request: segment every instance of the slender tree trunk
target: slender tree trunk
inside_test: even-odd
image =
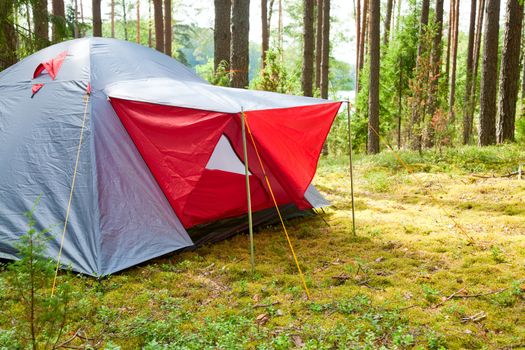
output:
[[[66,30],[65,11],[64,0],[52,0],[53,19],[52,26],[52,38],[54,42],[58,42],[63,40],[66,36]]]
[[[466,75],[465,92],[463,114],[463,144],[467,145],[470,140],[472,122],[470,119],[471,114],[469,113],[471,106],[470,106],[472,87],[473,82],[474,50],[475,31],[476,23],[476,10],[477,0],[471,0],[470,18],[468,42],[466,69]]]
[[[172,55],[172,4],[171,0],[164,0],[164,23],[165,37],[164,44],[165,48],[164,52],[169,56],[171,57]]]
[[[127,19],[127,7],[126,0],[121,0],[122,10],[122,15],[124,34],[124,40],[127,41],[128,39]]]
[[[17,37],[15,27],[15,16],[16,18],[15,8],[11,1],[0,1],[0,71],[9,67],[17,62],[16,50],[17,44]]]
[[[140,0],[137,0],[136,3],[136,42],[140,44],[141,40],[141,33],[140,31],[141,27],[140,12]]]
[[[500,0],[486,0],[486,6],[485,11],[486,19],[484,27],[483,52],[483,57],[481,77],[480,100],[480,116],[479,139],[478,141],[480,146],[490,145],[496,143],[496,103],[498,71],[497,69],[498,63],[498,46],[499,24]]]
[[[507,0],[506,7],[506,15],[501,62],[499,96],[499,117],[497,129],[497,142],[502,143],[506,141],[514,141],[516,107],[519,85],[520,61],[519,63],[520,55],[523,15],[523,6],[519,0]]]
[[[369,41],[369,61],[370,65],[369,82],[369,88],[368,111],[369,115],[368,140],[368,145],[367,150],[369,154],[379,153],[379,95],[380,63],[380,0],[372,0],[370,3],[370,12]]]
[[[303,53],[302,76],[302,81],[301,79],[303,94],[306,96],[313,96],[313,91],[312,87],[313,79],[314,47],[315,43],[314,38],[314,28],[313,26],[314,22],[315,0],[304,0],[303,17],[304,28],[303,33]]]
[[[363,0],[363,8],[361,26],[359,44],[360,42],[359,54],[358,65],[357,69],[359,76],[364,65],[365,46],[365,42],[367,37],[368,21],[368,17],[369,13],[368,8],[369,2],[372,0]],[[361,89],[358,83],[358,91]]]
[[[448,87],[449,80],[450,76],[450,53],[452,37],[452,33],[454,26],[455,1],[456,0],[450,0],[449,3],[449,14],[447,34],[447,42],[446,59],[446,63],[445,76],[446,86]]]
[[[33,0],[32,5],[34,26],[35,42],[35,49],[39,50],[48,46],[49,44],[48,34],[49,34],[48,18],[48,14],[47,7],[48,3],[47,0]]]
[[[324,0],[317,0],[316,11],[317,9],[316,28],[316,50],[315,73],[315,87],[320,90],[321,71],[322,51],[322,33],[323,13],[322,9]]]
[[[402,56],[400,56],[399,67],[399,71],[398,92],[398,105],[397,126],[397,145],[398,151],[401,147],[401,136],[402,114],[402,104],[403,84],[402,86],[403,80],[403,60]]]
[[[110,18],[111,23],[111,37],[114,38],[115,38],[115,0],[111,0],[111,15],[110,13],[111,19]]]
[[[453,129],[455,128],[455,95],[456,75],[457,59],[458,37],[459,13],[459,6],[460,0],[455,0],[454,25],[452,37],[453,37],[451,57],[452,61],[450,81],[449,102],[449,122]]]
[[[81,22],[80,31],[80,36],[83,37],[85,36],[85,24],[84,17],[83,4],[83,0],[79,0],[80,2],[80,20],[81,18],[80,24]]]
[[[521,100],[522,98],[521,105],[521,118],[525,118],[525,52],[523,52],[522,55],[522,70],[521,91]],[[525,37],[523,39],[525,42]]]
[[[268,9],[268,0],[261,0],[261,12],[262,34],[262,45],[261,62],[261,66],[263,70],[266,63],[266,54],[269,48],[269,32]]]
[[[101,9],[101,0],[92,0],[92,5],[93,27],[93,36],[96,37],[101,37],[102,35],[102,30]]]
[[[152,41],[152,0],[148,0],[148,47],[150,47],[151,48],[153,46]]]
[[[421,129],[414,133],[415,129],[420,129],[420,126],[421,120],[424,116],[425,112],[421,113],[420,108],[416,105],[412,105],[412,115],[410,123],[408,130],[409,137],[412,149],[419,150],[420,152],[422,145],[422,136]],[[423,0],[421,13],[419,33],[421,39],[425,34],[427,30],[429,15],[429,0]],[[420,38],[418,47],[418,52],[415,70],[417,72],[420,68],[420,63],[423,52],[423,43]],[[415,101],[415,103],[419,103],[421,101]]]
[[[162,0],[152,0],[153,2],[154,17],[155,35],[155,49],[161,52],[164,52],[164,30],[163,17]]]
[[[320,83],[321,89],[321,98],[328,99],[329,71],[329,63],[330,41],[330,0],[324,0],[323,5],[323,21],[322,42],[321,77]]]
[[[278,7],[278,49],[280,53],[281,60],[282,62],[283,56],[283,11],[282,0],[279,0]],[[250,0],[245,0],[248,1]]]
[[[435,130],[432,124],[432,119],[437,109],[438,101],[438,87],[441,70],[442,42],[443,20],[443,0],[436,0],[435,17],[436,32],[433,39],[433,46],[431,59],[432,73],[432,77],[429,96],[429,104],[428,115],[431,117],[427,124],[426,145],[428,147],[432,147],[434,143]]]
[[[231,55],[230,60],[233,73],[230,80],[230,86],[238,88],[247,88],[249,81],[249,12],[250,0],[233,0],[232,5],[232,18]]]
[[[231,33],[230,27],[231,13],[231,0],[215,0],[215,12],[214,35],[214,69],[216,70],[222,62],[226,63],[229,68],[230,63]]]
[[[385,16],[384,31],[384,35],[383,42],[385,46],[388,45],[390,32],[391,22],[392,18],[393,0],[387,0],[387,7]]]
[[[474,46],[474,60],[473,76],[472,81],[470,98],[469,105],[470,107],[468,112],[470,125],[469,126],[470,133],[469,134],[469,143],[473,133],[473,126],[474,112],[478,95],[478,83],[479,61],[480,54],[481,48],[481,41],[482,35],[485,10],[485,0],[481,0],[480,5],[478,9],[476,29],[475,39]]]
[[[358,70],[359,65],[360,51],[359,53],[360,47],[360,41],[361,19],[361,1],[357,0],[356,7],[356,14],[355,18],[356,30],[356,55],[355,76],[354,89],[357,95],[359,84],[359,68]]]

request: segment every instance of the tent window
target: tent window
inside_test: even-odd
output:
[[[235,173],[243,175],[245,174],[245,165],[237,155],[233,149],[228,138],[223,134],[220,138],[212,153],[212,154],[206,166],[206,169],[214,170],[218,170]]]

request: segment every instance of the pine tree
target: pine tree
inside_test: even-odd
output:
[[[368,140],[367,152],[371,154],[379,153],[379,95],[380,63],[380,2],[378,1],[370,1],[369,51],[369,92],[368,111],[369,115]]]
[[[93,36],[96,37],[101,37],[102,35],[102,29],[101,8],[101,0],[92,0],[92,5],[93,27]]]
[[[214,70],[216,71],[221,62],[226,62],[229,66],[230,58],[231,36],[230,26],[231,12],[231,0],[214,0],[215,8],[214,38]]]
[[[313,91],[312,87],[313,79],[314,47],[314,30],[313,26],[314,22],[314,18],[315,0],[304,0],[303,7],[303,22],[304,26],[303,35],[303,53],[302,76],[301,84],[304,96],[313,96]]]
[[[172,56],[172,15],[171,0],[164,0],[164,51],[167,56]]]
[[[242,88],[247,88],[249,81],[248,77],[249,61],[249,12],[250,0],[233,0],[232,5],[232,21],[231,52],[230,61],[232,73],[230,81],[231,87]]]
[[[163,15],[162,0],[152,0],[153,2],[154,17],[155,37],[155,49],[161,52],[164,52],[164,32]]]
[[[330,36],[330,0],[324,0],[322,9],[323,13],[322,36],[322,44],[321,67],[320,88],[321,98],[328,99],[328,89],[329,67]]]

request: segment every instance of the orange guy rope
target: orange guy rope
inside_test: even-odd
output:
[[[277,212],[286,238],[291,251],[298,271],[304,288],[308,299],[312,298],[308,288],[301,268],[300,267],[298,260],[286,227],[275,197],[261,158],[259,153],[252,133],[249,125],[246,113],[244,111],[243,116],[248,134],[249,134],[253,145],[258,159],[268,188]]]

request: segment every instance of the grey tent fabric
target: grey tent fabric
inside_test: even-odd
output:
[[[245,104],[248,108],[274,107],[324,103],[326,100],[308,99],[283,95],[212,87],[189,69],[166,55],[142,46],[120,40],[97,38],[84,38],[53,45],[30,56],[0,73],[0,258],[17,259],[15,245],[28,228],[24,213],[32,208],[35,200],[41,197],[34,214],[38,229],[50,228],[53,235],[46,253],[49,257],[57,258],[66,213],[84,112],[86,119],[70,216],[65,236],[61,262],[63,266],[69,266],[75,271],[95,276],[111,274],[150,259],[190,246],[194,244],[108,101],[108,94],[131,97],[137,100],[152,100],[184,106],[202,101],[200,107],[234,110]],[[46,71],[33,80],[33,73],[39,64],[50,60],[65,51],[67,54],[54,81]],[[304,196],[314,207],[328,204],[311,185]],[[239,222],[228,228],[223,225],[219,231],[233,233],[239,231]],[[32,97],[32,86],[36,83],[45,85]],[[205,92],[210,99],[204,99],[200,92]],[[87,90],[92,93],[86,102]]]

